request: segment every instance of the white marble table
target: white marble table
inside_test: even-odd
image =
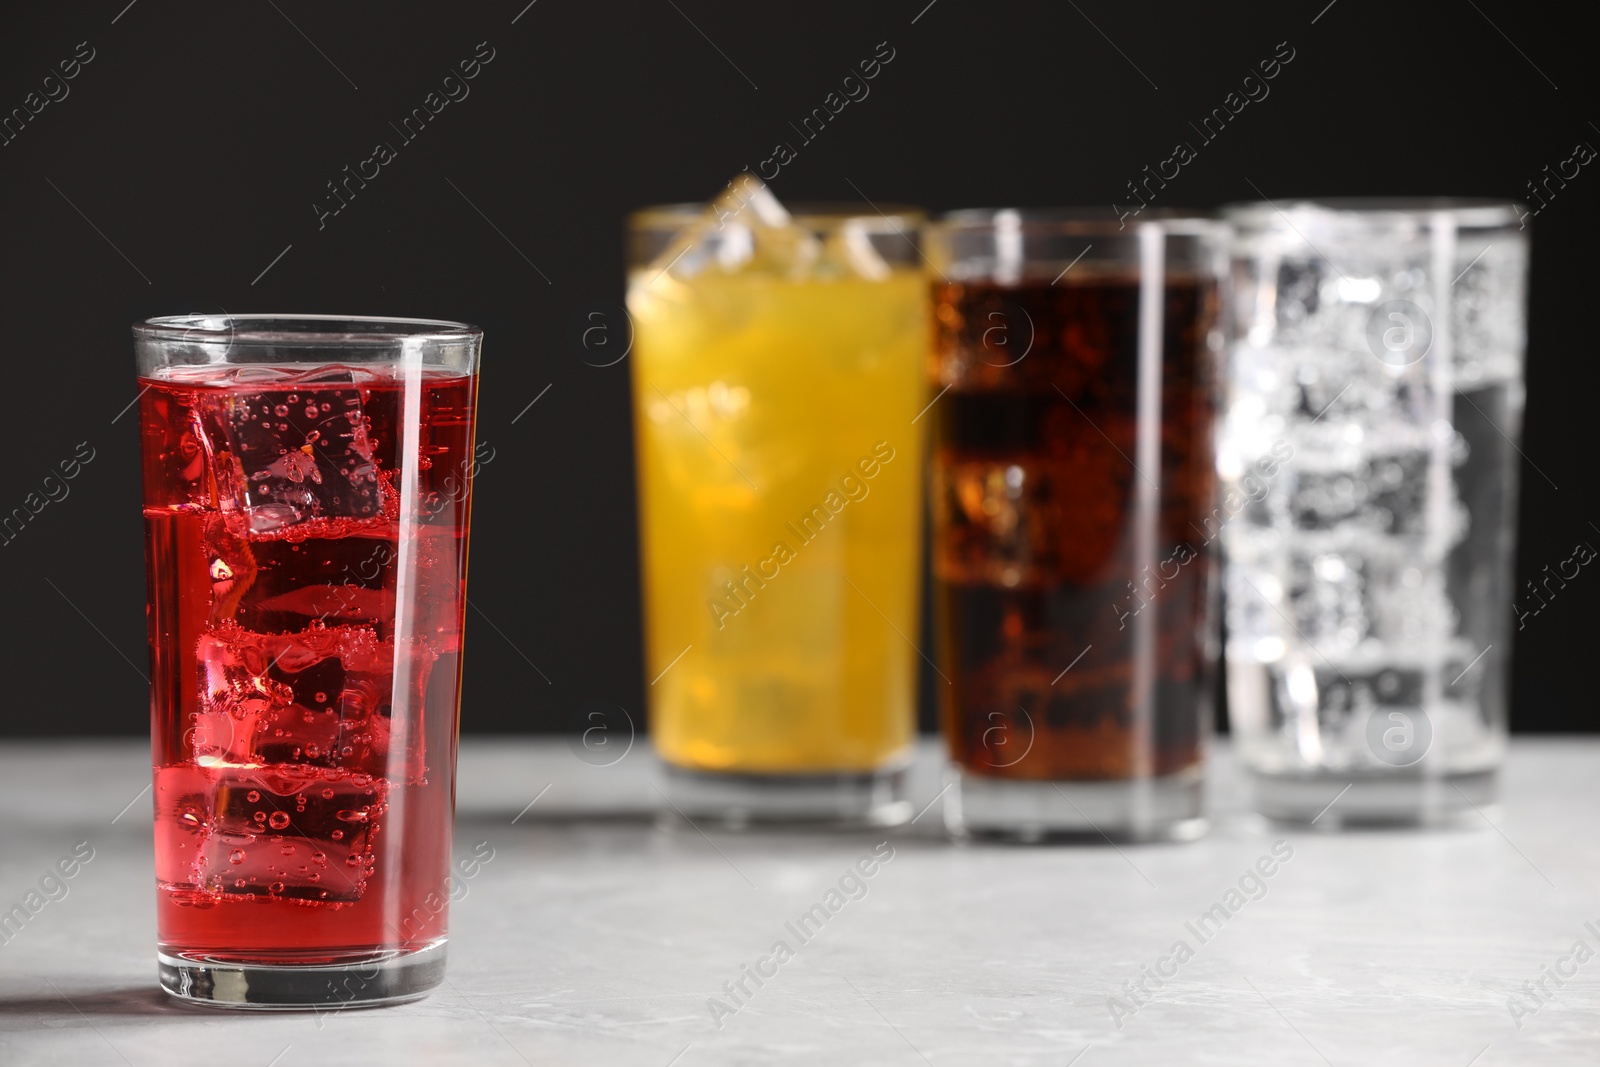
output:
[[[943,843],[936,807],[911,828],[888,836],[894,857],[764,984],[716,1024],[708,1000],[736,1004],[723,990],[781,940],[798,943],[785,929],[885,837],[671,833],[651,827],[653,765],[641,746],[612,768],[587,767],[560,742],[469,740],[463,750],[458,850],[486,840],[495,852],[453,912],[449,982],[428,999],[408,1006],[333,1014],[237,1014],[175,1005],[156,990],[147,752],[135,743],[0,745],[0,909],[10,909],[80,840],[94,857],[0,949],[0,1063],[10,1067],[193,1063],[254,1067],[323,1064],[815,1064],[1394,1064],[1448,1067],[1600,1063],[1600,960],[1572,956],[1576,941],[1599,953],[1600,855],[1600,740],[1518,741],[1514,746],[1498,825],[1442,833],[1275,830],[1243,812],[1221,753],[1212,835],[1192,845],[1033,848]],[[1191,927],[1281,840],[1292,854],[1219,929]],[[1507,999],[1542,978],[1549,995],[1514,1020]],[[1148,966],[1176,972],[1135,1001],[1123,988]],[[918,767],[916,790],[932,799],[940,781],[932,750]],[[1180,963],[1170,952],[1181,939],[1194,953]],[[1135,1010],[1114,1022],[1110,997]]]

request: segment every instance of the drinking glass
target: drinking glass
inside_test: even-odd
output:
[[[790,215],[759,182],[735,181],[715,204],[649,208],[631,217],[628,304],[634,327],[633,376],[651,735],[665,766],[669,813],[736,827],[752,823],[890,824],[910,817],[903,781],[914,743],[920,538],[922,370],[927,353],[927,287],[915,243],[922,217],[905,209],[803,208]]]
[[[959,211],[932,225],[928,248],[936,280],[932,485],[932,559],[943,728],[955,776],[944,810],[950,831],[1031,840],[1058,837],[1189,838],[1203,832],[1203,768],[1211,714],[1214,580],[1208,519],[1214,508],[1214,392],[1221,342],[1218,321],[1224,231],[1218,223],[1188,214],[1148,212],[1127,226],[1102,212],[1007,210]]]
[[[444,979],[465,574],[480,330],[453,322],[320,316],[242,315],[157,318],[133,326],[139,374],[150,655],[160,980],[165,991],[186,1000],[243,1008],[306,1008],[404,1000],[420,996]]]
[[[1514,203],[1449,200],[1335,200],[1237,206],[1226,213],[1233,226],[1234,329],[1220,470],[1232,505],[1226,527],[1227,679],[1233,736],[1259,812],[1279,819],[1339,823],[1444,821],[1492,803],[1505,746],[1512,557],[1523,390],[1524,291],[1528,246]]]

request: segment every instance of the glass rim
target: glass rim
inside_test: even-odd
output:
[[[1522,203],[1504,198],[1442,197],[1354,197],[1304,198],[1279,202],[1265,201],[1244,201],[1227,204],[1221,210],[1223,217],[1232,224],[1260,223],[1280,214],[1310,216],[1331,224],[1353,226],[1399,222],[1426,223],[1439,214],[1450,214],[1456,224],[1477,227],[1499,226],[1518,222],[1526,209]]]
[[[882,232],[893,233],[909,227],[922,227],[928,223],[928,213],[923,209],[909,204],[893,203],[874,205],[872,210],[862,211],[857,203],[838,201],[783,203],[795,223],[815,226],[819,224],[835,227],[851,223],[870,223],[887,224]],[[629,213],[627,219],[630,230],[670,229],[677,231],[705,216],[712,205],[708,203],[679,202],[646,206]]]
[[[1217,235],[1225,232],[1226,226],[1213,212],[1175,207],[1147,208],[1130,217],[1119,217],[1103,208],[1077,207],[991,207],[957,209],[940,214],[928,225],[932,231],[969,233],[991,231],[1001,226],[1013,227],[1025,233],[1079,235],[1128,235],[1138,227],[1154,225],[1177,235]]]
[[[277,348],[324,348],[330,346],[383,348],[407,342],[427,342],[443,344],[481,342],[484,330],[470,324],[448,320],[354,315],[264,313],[195,314],[153,317],[132,324],[133,335],[141,341],[193,344],[269,344]]]

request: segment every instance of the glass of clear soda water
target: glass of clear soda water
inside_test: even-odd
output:
[[[1271,818],[1329,824],[1446,822],[1492,803],[1506,742],[1513,552],[1522,414],[1528,236],[1514,203],[1458,200],[1332,200],[1238,205],[1225,213],[1233,229],[1231,342],[1218,459],[1222,493],[1215,524],[1224,543],[1228,706],[1237,753],[1252,782],[1254,807]]]

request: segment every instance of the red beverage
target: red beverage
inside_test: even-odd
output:
[[[160,950],[166,957],[255,964],[336,964],[436,945],[446,930],[476,377],[435,369],[406,372],[393,365],[175,365],[140,382],[151,662]]]

